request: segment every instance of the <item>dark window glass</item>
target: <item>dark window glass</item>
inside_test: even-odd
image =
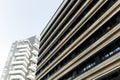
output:
[[[120,52],[120,44],[119,46],[115,46],[116,42],[120,41],[120,37],[118,37],[118,38],[111,42],[111,43],[104,47],[93,55],[83,62],[77,66],[72,70],[59,79],[60,80],[65,80],[63,79],[68,80],[71,78],[71,80],[72,80],[76,77],[90,69],[104,61],[117,53]],[[110,75],[109,77],[105,77],[102,79],[99,80],[118,80],[118,74],[115,73],[115,74]],[[77,71],[77,73],[75,77],[74,77],[71,75],[69,75],[74,73],[72,72],[74,72]],[[103,51],[105,51],[103,55],[102,54]],[[111,49],[107,49],[111,47],[112,47]],[[102,59],[103,58],[105,59]],[[119,77],[120,79],[120,76]]]
[[[117,70],[116,70],[101,78],[98,80],[119,80],[120,78],[120,69],[119,69]]]

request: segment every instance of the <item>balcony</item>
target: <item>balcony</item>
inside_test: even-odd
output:
[[[30,63],[28,58],[25,56],[18,56],[18,58],[17,56],[15,60],[17,61],[20,60],[18,61],[22,60],[20,61],[26,61],[28,65]]]
[[[22,49],[24,48],[20,49],[17,51],[22,52],[27,52],[30,57],[31,55],[30,50],[29,50],[26,48]]]
[[[29,65],[24,61],[14,61],[11,63],[13,66],[16,65],[14,66],[19,65],[24,65],[26,67]]]
[[[15,70],[21,70],[25,72],[26,74],[28,72],[27,68],[25,66],[21,65],[17,65],[12,68]]]
[[[26,74],[24,71],[20,70],[12,70],[8,72],[10,73],[8,74],[16,76],[17,75],[22,75],[24,78]]]
[[[18,57],[21,56],[26,56],[27,58],[31,57],[25,52],[20,52],[22,53],[16,53],[13,55],[17,57],[18,55]]]
[[[31,80],[35,80],[35,75],[30,74],[26,77]]]
[[[11,75],[9,80],[25,80],[25,78],[23,76],[19,75]]]
[[[29,45],[27,44],[23,44],[21,45],[17,45],[17,48],[28,48],[28,50],[31,50]]]

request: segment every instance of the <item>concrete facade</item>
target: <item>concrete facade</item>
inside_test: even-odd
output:
[[[38,57],[37,69],[36,76],[36,80],[119,80],[120,78],[120,67],[119,69],[120,61],[120,0],[64,0],[60,7],[58,9],[56,15],[55,14],[47,27],[41,34],[40,45],[40,49]],[[117,76],[113,75],[117,73]]]

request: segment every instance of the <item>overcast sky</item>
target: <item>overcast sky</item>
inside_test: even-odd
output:
[[[63,0],[0,0],[0,76],[1,78],[1,73],[8,55],[11,45],[14,41],[19,40],[25,39],[34,35],[36,35],[40,34],[40,33],[48,22],[55,12]]]

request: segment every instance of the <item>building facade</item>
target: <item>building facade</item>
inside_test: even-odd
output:
[[[17,43],[18,42],[13,42],[15,43],[12,43],[11,49],[10,49],[7,60],[6,61],[6,65],[5,63],[4,69],[2,73],[1,78],[0,80],[7,80],[7,76],[9,75],[9,71],[10,67],[9,68],[10,64],[10,63],[12,59],[13,54],[14,55],[16,49]]]
[[[64,0],[43,31],[40,35],[41,35],[40,44],[40,51],[38,57],[37,69],[36,76],[36,80],[119,80],[120,78],[120,0]]]
[[[17,41],[14,43],[12,45],[9,56],[8,57],[5,67],[3,71],[3,73],[1,79],[4,80],[35,80],[35,75],[37,64],[37,59],[39,47],[39,40],[35,37],[37,36],[34,36],[27,39],[18,41]]]

